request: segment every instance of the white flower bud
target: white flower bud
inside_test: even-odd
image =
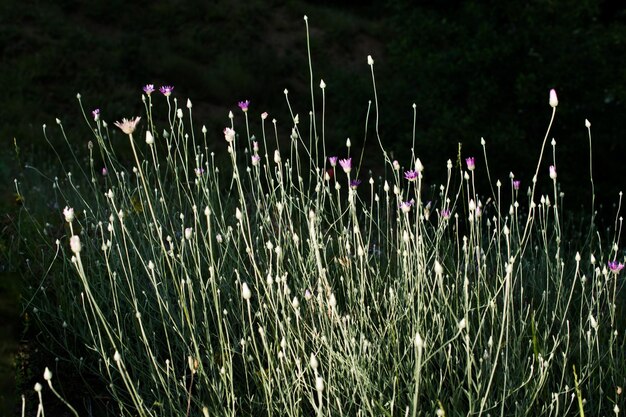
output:
[[[245,300],[249,300],[251,298],[252,294],[250,289],[247,284],[247,283],[244,282],[242,285],[242,296]]]
[[[556,92],[554,89],[551,89],[550,92],[549,101],[549,105],[553,108],[557,107],[558,105],[558,100]]]
[[[323,377],[317,376],[316,379],[315,383],[316,391],[319,393],[323,392],[324,388],[324,382],[322,378]]]
[[[154,138],[150,131],[148,129],[146,132],[145,142],[149,145],[153,145],[154,143]]]
[[[76,235],[75,235],[70,238],[70,247],[72,252],[76,254],[77,254],[81,251],[82,247],[80,240],[80,238]]]

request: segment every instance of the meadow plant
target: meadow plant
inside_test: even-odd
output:
[[[484,160],[470,156],[456,165],[450,160],[421,162],[413,152],[392,163],[379,130],[373,58],[368,56],[374,90],[374,135],[380,146],[381,175],[366,178],[348,144],[340,156],[326,154],[325,114],[317,115],[311,70],[311,106],[307,120],[299,120],[285,94],[292,118],[285,130],[245,99],[221,134],[194,125],[191,100],[182,108],[171,86],[143,86],[144,114],[115,123],[119,131],[112,131],[100,110],[85,118],[94,136],[85,164],[77,157],[77,176],[69,172],[51,182],[65,226],[58,238],[45,231],[41,235],[54,255],[34,287],[28,310],[50,336],[49,347],[61,357],[103,380],[116,415],[161,416],[384,416],[538,415],[545,416],[618,414],[624,403],[620,390],[625,381],[623,310],[619,302],[624,258],[619,249],[622,218],[616,218],[614,235],[606,241],[589,225],[589,234],[573,243],[566,233],[557,176],[555,141],[549,168],[544,165],[544,152],[559,101],[553,89],[548,97],[552,115],[527,192],[514,175],[484,191],[476,187],[476,175],[489,175],[484,139]],[[436,199],[425,200],[428,165],[443,163],[448,175],[438,182]],[[210,145],[217,141],[217,152],[228,156],[229,163],[220,165]],[[129,159],[115,151],[123,140],[131,147]],[[325,110],[326,84],[321,81],[321,107]],[[52,374],[47,368],[44,377],[52,389]]]

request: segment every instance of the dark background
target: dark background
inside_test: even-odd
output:
[[[291,127],[282,90],[287,87],[296,113],[306,116],[310,105],[304,14],[309,17],[316,98],[320,100],[319,78],[327,83],[327,135],[332,149],[342,154],[346,137],[350,137],[356,151],[363,143],[366,108],[373,95],[366,55],[374,56],[381,111],[381,135],[384,145],[399,156],[411,147],[412,103],[418,105],[416,152],[428,170],[427,178],[440,183],[447,159],[456,159],[460,142],[463,156],[481,156],[480,137],[486,138],[492,177],[507,180],[510,171],[527,186],[531,180],[551,110],[547,103],[549,88],[556,88],[560,102],[552,135],[557,141],[559,180],[570,208],[590,203],[589,148],[584,119],[592,121],[597,199],[613,204],[624,183],[624,127],[626,18],[624,2],[591,0],[477,1],[305,1],[301,0],[163,1],[5,0],[0,7],[1,54],[0,139],[9,155],[15,137],[24,163],[39,153],[49,154],[40,126],[46,122],[53,140],[59,136],[54,120],[60,117],[78,151],[91,137],[74,95],[81,93],[87,110],[101,107],[104,120],[110,122],[142,113],[141,86],[148,83],[173,85],[181,105],[191,98],[198,130],[205,123],[214,136],[215,150],[223,150],[221,134],[229,109],[238,114],[237,101],[250,98],[252,120],[264,111],[277,118],[287,137]],[[373,136],[368,137],[366,168],[379,169],[381,157]],[[9,183],[16,172],[5,154],[0,172]],[[484,177],[482,158],[478,158],[478,176]],[[544,177],[550,160],[544,158]],[[397,158],[406,166],[409,158]]]
[[[295,112],[305,121],[310,105],[304,14],[309,18],[316,99],[320,105],[320,78],[327,83],[327,139],[331,152],[345,156],[345,138],[350,137],[357,153],[364,144],[365,115],[373,93],[366,56],[373,55],[381,110],[380,132],[383,143],[406,167],[412,138],[413,103],[417,105],[416,152],[426,167],[426,177],[434,186],[444,181],[446,159],[456,162],[460,143],[462,157],[477,156],[477,177],[486,178],[479,138],[486,140],[492,178],[508,183],[509,171],[527,187],[535,170],[540,147],[551,113],[547,98],[550,88],[556,88],[560,102],[551,136],[556,139],[559,182],[568,209],[590,208],[589,145],[584,120],[592,122],[594,175],[597,201],[606,208],[602,215],[614,217],[618,193],[625,186],[626,78],[626,5],[621,1],[580,0],[350,1],[260,0],[201,1],[51,0],[3,0],[0,4],[0,181],[2,224],[0,269],[16,271],[21,262],[7,262],[15,232],[11,227],[20,209],[12,183],[23,176],[25,164],[35,165],[54,175],[61,174],[42,133],[42,124],[47,124],[53,144],[62,139],[54,118],[62,120],[75,151],[84,155],[91,136],[75,97],[80,92],[87,112],[98,107],[107,123],[142,113],[141,87],[147,83],[175,85],[174,95],[183,107],[188,97],[193,101],[196,127],[207,126],[215,153],[225,152],[222,132],[230,109],[237,114],[236,123],[243,125],[237,102],[249,98],[253,134],[259,131],[259,116],[264,110],[277,119],[285,139],[292,128],[283,92],[286,87]],[[370,120],[364,168],[382,174],[382,160]],[[540,182],[547,193],[551,183],[546,179],[551,157],[549,144],[542,165]],[[4,323],[15,322],[18,312],[16,308],[1,311]],[[9,341],[0,352],[10,359],[16,345]],[[165,112],[165,101],[158,93],[155,97],[155,110]],[[15,275],[2,274],[2,288],[10,288]],[[0,335],[0,340],[13,340],[17,327],[5,326],[12,335]],[[479,181],[483,195],[489,192],[485,181]],[[5,373],[14,361],[1,361]]]

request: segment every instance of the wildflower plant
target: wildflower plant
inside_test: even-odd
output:
[[[400,163],[389,159],[376,123],[384,173],[364,186],[350,174],[359,170],[351,157],[327,156],[324,131],[312,97],[308,127],[292,112],[293,126],[266,125],[267,112],[256,117],[248,101],[238,102],[244,117],[233,115],[222,132],[210,132],[193,124],[191,100],[180,109],[172,86],[160,87],[168,106],[153,100],[154,84],[143,86],[145,111],[141,116],[116,122],[117,134],[107,128],[103,116],[86,119],[94,136],[86,170],[78,175],[67,174],[52,181],[64,232],[56,238],[41,234],[54,256],[40,269],[54,275],[53,292],[36,287],[29,307],[44,330],[55,335],[52,350],[102,379],[119,415],[415,416],[420,415],[527,415],[559,416],[581,412],[597,415],[625,407],[617,390],[625,377],[623,312],[616,304],[622,285],[619,245],[620,221],[608,247],[593,235],[580,249],[566,246],[555,165],[541,172],[544,149],[558,104],[555,91],[550,92],[551,119],[528,195],[519,192],[519,179],[489,190],[476,189],[474,157],[465,159],[470,174],[449,162],[435,201],[425,201],[422,181],[424,166],[414,153],[407,162],[416,169],[400,173]],[[230,164],[219,166],[207,143],[215,141]],[[325,166],[338,163],[346,175],[332,182]],[[115,149],[122,140],[129,143],[133,156],[120,159]],[[108,174],[101,176],[93,154],[99,154]],[[372,56],[368,58],[378,110]]]

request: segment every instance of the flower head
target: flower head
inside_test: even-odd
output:
[[[475,168],[475,158],[473,157],[467,157],[466,160],[467,167],[469,171],[473,171]]]
[[[515,191],[519,190],[521,183],[522,182],[518,180],[514,180],[513,183],[513,187]]]
[[[419,176],[419,172],[414,170],[409,170],[404,173],[404,177],[409,181],[416,181]]]
[[[252,164],[253,166],[257,166],[259,164],[261,157],[257,154],[253,154],[251,158]]]
[[[261,115],[262,120],[264,120],[268,117],[268,113],[267,112],[263,112]]]
[[[204,174],[205,171],[204,168],[200,167],[199,168],[195,168],[194,171],[196,175],[196,176],[200,176]]]
[[[624,268],[624,264],[620,263],[616,261],[609,261],[608,264],[608,266],[612,273],[616,274],[616,275]]]
[[[238,105],[242,111],[247,112],[250,102],[249,100],[244,100],[246,101],[242,101],[238,102]]]
[[[332,167],[335,167],[337,163],[338,159],[338,157],[336,156],[331,156],[329,157],[328,158],[329,162]]]
[[[122,119],[122,122],[117,121],[116,120],[115,125],[119,128],[126,134],[131,135],[135,130],[137,125],[141,118],[142,117],[136,117],[133,119],[128,120],[125,118]]]
[[[172,93],[174,89],[174,86],[161,86],[159,89],[159,90],[164,96],[169,97]]]
[[[155,87],[154,89],[154,84],[146,84],[143,88],[144,93],[149,96],[150,96],[153,91],[154,93]]]
[[[339,160],[339,163],[341,167],[342,167],[345,173],[350,173],[350,172],[352,168],[352,158],[349,157],[349,158]]]
[[[225,140],[230,143],[234,141],[235,137],[235,132],[232,128],[228,127],[226,127],[223,132],[225,136]]]
[[[361,183],[361,180],[357,179],[355,179],[350,181],[350,186],[352,189],[356,189]]]
[[[414,204],[415,203],[414,199],[411,199],[411,200],[403,202],[401,202],[399,206],[400,210],[404,213],[406,213],[410,212],[411,208]]]
[[[105,167],[103,167],[101,171],[102,176],[107,176],[108,174],[108,169]]]
[[[92,110],[92,115],[95,122],[96,120],[96,122],[100,120],[100,110],[99,108]]]
[[[440,215],[443,220],[445,220],[449,219],[451,215],[451,211],[448,209],[443,209],[440,211]]]
[[[63,212],[66,222],[70,223],[74,220],[75,216],[74,209],[66,206],[63,211]]]
[[[550,92],[549,99],[549,103],[552,108],[554,108],[558,106],[558,100],[557,95],[555,89],[551,89]]]

